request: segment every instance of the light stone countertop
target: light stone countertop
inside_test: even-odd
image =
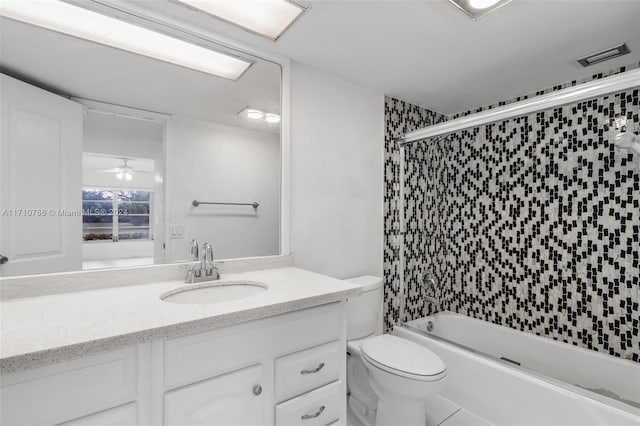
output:
[[[0,303],[0,373],[4,374],[34,368],[140,343],[192,334],[342,300],[361,293],[360,286],[294,267],[288,267],[222,275],[221,280],[250,280],[267,284],[270,289],[248,298],[213,304],[189,305],[170,303],[160,300],[160,296],[168,291],[188,285],[180,281],[169,281],[10,300]]]

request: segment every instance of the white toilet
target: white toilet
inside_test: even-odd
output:
[[[437,393],[444,387],[446,375],[446,366],[438,356],[426,348],[414,342],[392,335],[375,335],[376,329],[381,316],[383,290],[381,277],[364,276],[346,280],[352,283],[360,284],[363,288],[363,295],[347,300],[347,338],[348,360],[347,369],[348,403],[351,413],[366,426],[425,426],[426,421],[424,405],[426,398]]]

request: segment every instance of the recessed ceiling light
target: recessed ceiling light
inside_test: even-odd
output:
[[[264,117],[264,113],[260,111],[256,110],[248,110],[247,113],[247,117],[249,118],[258,120],[259,119],[263,119]]]
[[[479,19],[503,6],[512,0],[448,0],[469,16],[475,20]]]
[[[280,122],[281,119],[279,115],[275,114],[266,114],[265,119],[268,123],[276,123]]]
[[[274,41],[302,15],[306,8],[288,0],[189,0],[173,0],[203,11],[215,17],[229,22],[270,39]]]
[[[256,108],[251,108],[247,107],[238,113],[238,115],[254,120],[257,120],[271,124],[280,123],[281,119],[280,115],[273,113],[266,113],[260,110],[254,109]]]
[[[114,18],[57,0],[0,0],[0,15],[12,19],[120,49],[231,80],[237,80],[248,68],[253,63],[175,38]]]

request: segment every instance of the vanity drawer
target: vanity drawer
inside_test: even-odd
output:
[[[211,331],[169,340],[164,343],[165,375],[165,391],[219,375],[231,370],[262,361],[266,358],[276,358],[327,342],[331,342],[340,338],[344,325],[344,321],[340,303],[311,308]]]
[[[280,404],[276,405],[276,426],[288,426],[292,425],[301,426],[325,426],[331,424],[340,418],[343,410],[343,401],[346,396],[341,393],[342,388],[341,381],[337,381]]]
[[[286,356],[277,359],[275,363],[275,385],[277,402],[283,401],[339,379],[341,371],[344,367],[346,350],[341,344],[339,340],[317,346]]]

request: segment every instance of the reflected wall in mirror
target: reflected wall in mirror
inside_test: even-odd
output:
[[[216,260],[280,254],[280,192],[281,170],[280,133],[281,66],[208,43],[206,47],[238,56],[252,65],[235,81],[4,17],[0,18],[1,115],[0,166],[0,253],[10,260],[0,267],[0,277],[112,267],[123,267],[189,260],[188,247],[191,239],[213,243]],[[192,205],[193,201],[231,203],[259,203],[259,207],[232,205]],[[247,118],[247,108],[274,115],[270,120]]]

